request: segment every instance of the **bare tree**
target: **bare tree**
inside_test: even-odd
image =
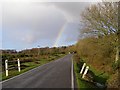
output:
[[[112,35],[110,36],[114,39],[111,41],[110,41],[116,48],[116,57],[115,61],[117,62],[119,59],[119,43],[118,38],[119,40],[119,36],[118,31],[119,33],[118,26],[118,3],[116,2],[103,2],[96,4],[89,6],[91,7],[86,8],[86,10],[82,13],[81,17],[82,15],[82,21],[84,26],[83,27],[83,33],[86,33],[96,35],[99,37],[107,36]]]

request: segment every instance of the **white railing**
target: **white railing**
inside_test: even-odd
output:
[[[84,74],[82,76],[83,79],[87,73],[89,69],[89,66],[86,66],[86,63],[84,63],[80,71],[80,74]],[[85,69],[85,67],[86,67],[86,68]]]
[[[8,66],[8,60],[5,60],[5,72],[7,77],[8,75],[8,69],[9,71]],[[17,58],[18,68],[19,73],[21,71],[20,66],[20,60],[18,59]]]

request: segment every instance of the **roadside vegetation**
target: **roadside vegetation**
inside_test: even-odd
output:
[[[78,88],[81,90],[89,90],[93,89],[95,90],[100,88],[105,89],[111,88],[116,89],[118,89],[120,85],[119,80],[119,72],[118,72],[120,68],[120,36],[119,23],[118,23],[120,16],[118,13],[118,4],[120,3],[110,2],[103,2],[96,4],[92,4],[90,7],[86,8],[83,12],[81,16],[82,27],[80,31],[81,36],[83,37],[79,39],[79,40],[75,45],[66,47],[50,48],[49,47],[43,48],[36,48],[23,50],[18,52],[14,50],[2,50],[2,80],[4,80],[27,71],[31,69],[62,57],[70,52],[74,52],[74,58],[73,56],[74,62],[74,69]],[[85,78],[81,78],[80,71],[82,67],[83,63],[85,63],[90,67],[88,72]],[[5,75],[5,69],[4,67],[6,58],[8,61],[9,59],[9,75],[7,78]],[[19,59],[18,58],[20,59],[21,67],[21,72],[19,73],[16,67],[17,67],[17,63],[15,60]]]
[[[63,46],[64,47],[54,48],[56,47],[52,48],[47,47],[45,48],[36,48],[23,50],[18,52],[15,50],[2,50],[2,72],[0,74],[2,76],[1,79],[4,80],[12,77],[27,71],[34,68],[47,63],[51,61],[55,60],[66,55],[67,53],[68,55],[68,48]],[[8,64],[9,76],[6,77],[5,74],[5,62],[6,58],[8,60]],[[17,61],[18,57],[19,58],[21,66],[21,72],[18,72]]]
[[[81,15],[82,19],[83,26],[82,27],[81,34],[83,37],[84,38],[80,39],[74,47],[74,49],[76,52],[76,54],[74,56],[74,65],[76,78],[77,80],[78,88],[85,90],[89,90],[89,88],[101,88],[94,83],[96,82],[102,85],[103,85],[102,89],[110,88],[117,89],[119,88],[119,71],[118,73],[120,62],[120,53],[119,48],[120,50],[120,44],[119,40],[120,32],[118,28],[118,3],[110,2],[101,2],[103,3],[94,4],[87,8],[85,10]],[[86,76],[86,79],[82,79],[79,73],[83,63],[85,62],[90,68]],[[92,78],[89,77],[91,76]],[[91,82],[92,80],[92,84]]]

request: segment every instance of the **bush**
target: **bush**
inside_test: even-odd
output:
[[[120,67],[120,60],[116,61],[118,62],[113,62],[112,65],[114,71],[119,69]]]
[[[113,77],[113,73],[114,75],[115,73],[120,67],[120,62],[119,60],[116,64],[115,61],[115,54],[114,45],[110,43],[111,38],[109,37],[111,36],[107,36],[99,38],[92,37],[86,38],[79,40],[79,41],[76,45],[76,49],[77,53],[75,57],[79,59],[78,60],[77,62],[78,64],[80,60],[84,59],[86,63],[93,67],[95,69],[101,72],[103,72],[107,74],[111,77]],[[108,84],[107,85],[111,87],[112,87],[112,81],[115,82],[113,79],[109,79],[109,77],[106,78],[105,76],[105,81],[103,77],[103,81],[106,82],[106,80]],[[118,78],[117,76],[115,79],[115,81],[117,77]],[[99,79],[98,77],[97,79]],[[108,78],[108,82],[107,80]],[[113,86],[114,88],[114,85]]]
[[[85,59],[87,63],[88,63],[94,66],[94,68],[103,70],[103,69],[107,70],[109,68],[111,71],[111,67],[110,64],[113,62],[114,58],[114,54],[113,50],[114,52],[113,46],[108,44],[109,43],[104,41],[107,41],[106,38],[96,38],[92,37],[90,38],[86,38],[79,41],[76,46],[77,53],[79,57]],[[107,64],[107,68],[105,67]]]
[[[118,88],[119,84],[119,75],[118,77],[119,73],[120,72],[116,71],[115,74],[111,75],[111,77],[107,80],[106,84],[108,88]]]

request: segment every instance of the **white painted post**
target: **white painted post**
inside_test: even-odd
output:
[[[5,60],[5,64],[6,76],[8,76],[8,60]]]
[[[86,65],[86,63],[84,63],[80,72],[80,74],[82,74],[84,69]]]
[[[20,73],[20,60],[18,58],[17,62],[18,60],[18,70]]]
[[[90,66],[87,66],[82,77],[83,78],[84,78],[88,71],[89,67]]]

